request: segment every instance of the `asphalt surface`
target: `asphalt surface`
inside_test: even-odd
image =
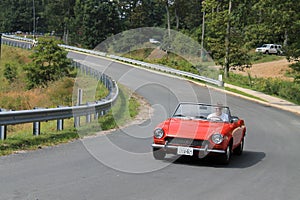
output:
[[[143,96],[151,105],[153,112],[149,119],[141,124],[134,125],[114,131],[109,134],[86,138],[71,143],[24,153],[7,156],[0,158],[0,199],[70,199],[74,200],[93,199],[211,199],[299,199],[300,175],[299,135],[300,122],[299,115],[264,104],[230,95],[220,91],[200,86],[188,81],[137,68],[94,57],[85,57],[71,52],[69,56],[86,62],[103,71],[117,81]],[[247,126],[247,134],[245,142],[245,150],[242,156],[233,156],[231,162],[228,166],[218,165],[211,160],[179,159],[171,155],[164,161],[153,160],[151,152],[152,131],[158,122],[162,121],[172,113],[177,103],[181,101],[215,103],[221,101],[230,106],[232,114],[244,119]]]

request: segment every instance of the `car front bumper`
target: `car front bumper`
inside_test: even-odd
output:
[[[210,149],[206,146],[203,148],[199,148],[191,147],[189,148],[193,148],[194,151],[197,151],[205,153],[205,154],[210,153],[221,153],[221,154],[225,153],[225,150],[211,149]],[[168,149],[173,150],[178,149],[179,146],[171,145],[166,144],[166,145],[161,144],[157,144],[153,143],[152,146],[154,148],[161,148],[166,150],[167,151]]]

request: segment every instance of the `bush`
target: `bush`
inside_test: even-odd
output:
[[[14,82],[14,81],[17,77],[17,68],[16,66],[9,63],[6,63],[5,65],[4,72],[4,76],[9,82],[10,83]]]
[[[276,78],[254,78],[250,76],[248,76],[248,77],[236,74],[230,74],[230,77],[227,79],[225,79],[225,82],[243,87],[248,88],[265,93],[266,94],[277,96],[279,97],[295,103],[300,105],[300,84],[294,82],[284,81],[280,79]]]
[[[264,79],[260,78],[258,83],[260,84],[256,84],[256,87],[261,87],[256,89],[267,94],[274,95],[278,96],[279,94],[279,90],[283,81],[280,81],[282,80],[272,78]]]
[[[287,99],[295,103],[300,104],[300,84],[295,84],[291,82],[286,82],[282,84],[278,92],[279,96],[284,97],[282,98]]]

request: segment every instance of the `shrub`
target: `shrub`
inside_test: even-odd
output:
[[[4,72],[4,76],[9,82],[10,83],[14,82],[14,81],[17,77],[17,68],[16,66],[9,63],[6,63],[5,65]]]
[[[255,78],[248,76],[249,77],[236,74],[230,74],[229,78],[225,79],[225,82],[243,87],[248,88],[265,93],[271,95],[277,96],[279,97],[295,103],[300,105],[300,84],[293,82],[286,81],[276,78]]]
[[[279,90],[281,86],[280,86],[283,81],[282,81],[278,79],[269,78],[267,79],[261,79],[262,81],[264,86],[261,91],[267,94],[275,95],[278,96],[279,94]]]
[[[291,82],[286,82],[282,84],[278,92],[279,96],[284,97],[282,98],[287,99],[295,103],[300,104],[300,84],[295,84]]]

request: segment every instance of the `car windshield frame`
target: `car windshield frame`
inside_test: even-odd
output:
[[[185,118],[199,120],[207,120],[212,121],[211,119],[207,119],[208,115],[216,112],[216,109],[221,109],[222,111],[222,113],[224,113],[228,115],[228,121],[222,121],[218,120],[221,122],[229,122],[231,117],[231,115],[230,110],[228,106],[219,105],[215,105],[198,103],[179,103],[172,116],[172,118]],[[217,120],[212,120],[214,121],[216,121]]]

